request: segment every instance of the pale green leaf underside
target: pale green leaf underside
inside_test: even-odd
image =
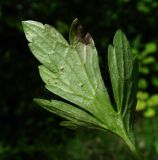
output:
[[[56,94],[85,109],[97,117],[101,113],[107,109],[113,112],[113,111],[107,91],[105,87],[100,73],[98,61],[98,57],[96,49],[94,43],[86,45],[80,42],[79,42],[74,47],[72,39],[71,41],[72,45],[69,45],[67,41],[63,38],[61,34],[52,27],[48,25],[44,25],[38,22],[32,21],[24,21],[23,24],[26,36],[29,42],[29,46],[34,56],[44,65],[39,67],[40,75],[46,85],[47,89]],[[105,99],[104,106],[97,105],[94,109],[93,105],[97,98],[98,94],[102,94],[103,98]],[[100,109],[98,114],[97,107]]]
[[[102,79],[98,62],[98,57],[94,42],[89,33],[84,35],[82,32],[82,28],[77,19],[75,19],[71,26],[69,37],[70,45],[65,39],[56,29],[51,26],[41,24],[43,23],[32,21],[24,21],[23,26],[27,40],[29,41],[29,48],[42,65],[39,68],[40,75],[45,84],[46,88],[50,91],[74,104],[73,106],[64,102],[54,100],[50,101],[41,99],[35,99],[36,102],[43,107],[51,112],[60,116],[68,120],[61,123],[61,125],[73,128],[80,126],[99,129],[106,129],[118,135],[124,139],[130,147],[134,144],[133,133],[131,119],[131,115],[134,111],[136,100],[137,68],[137,62],[131,53],[128,41],[125,35],[119,30],[115,35],[113,45],[110,45],[108,49],[108,64],[114,98],[117,110],[115,110],[110,101],[109,95]]]

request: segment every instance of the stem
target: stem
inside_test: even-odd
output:
[[[134,142],[132,142],[132,141],[129,137],[124,127],[124,134],[125,135],[121,136],[126,144],[127,144],[129,148],[132,152],[134,156],[135,160],[142,160],[143,159],[138,148]]]
[[[125,132],[124,142],[125,140],[125,142],[129,147],[133,154],[136,159],[137,160],[142,160],[142,159],[138,150],[136,146],[135,147],[135,143],[134,145],[131,140],[129,138]]]
[[[121,118],[122,117],[120,117],[122,124],[122,134],[121,132],[120,136],[128,146],[129,148],[132,152],[136,160],[142,160],[140,153],[138,150],[138,149],[135,144],[130,138],[126,130],[123,122]]]

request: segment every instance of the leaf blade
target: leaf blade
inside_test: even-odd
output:
[[[118,112],[123,112],[125,108],[124,107],[126,101],[129,101],[128,103],[130,103],[131,100],[132,102],[132,98],[131,98],[128,100],[127,95],[127,94],[131,94],[132,90],[131,83],[133,83],[135,75],[137,78],[137,73],[136,69],[138,69],[138,66],[134,66],[136,60],[132,54],[130,50],[129,42],[128,41],[124,33],[120,30],[118,30],[114,36],[113,45],[109,45],[108,54],[108,63],[111,80],[112,87],[115,101],[117,106]],[[135,73],[133,71],[134,69]]]
[[[136,103],[136,93],[137,89],[138,65],[138,61],[131,52],[130,49],[129,43],[124,33],[120,30],[118,30],[114,36],[113,45],[109,45],[108,52],[108,60],[109,72],[110,74],[113,93],[117,108],[117,110],[123,120],[125,128],[127,132],[130,139],[134,142],[133,127],[133,115],[135,111]]]
[[[55,100],[48,101],[48,100],[41,99],[35,98],[34,101],[42,107],[51,112],[68,120],[71,121],[76,124],[84,126],[83,125],[87,126],[86,125],[86,123],[89,124],[90,127],[100,126],[100,128],[103,128],[104,125],[94,117],[88,113],[83,110],[71,105],[64,102],[59,101]]]

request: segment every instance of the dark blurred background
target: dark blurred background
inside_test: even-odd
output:
[[[71,0],[67,1],[61,0],[47,0],[43,1],[35,0],[0,0],[0,160],[61,160],[65,159],[72,160],[127,160],[133,160],[132,155],[122,141],[119,140],[113,135],[85,129],[69,130],[58,125],[61,119],[44,110],[35,104],[32,100],[35,97],[48,97],[52,96],[45,88],[39,76],[37,67],[39,64],[28,49],[27,42],[24,35],[21,24],[21,20],[34,20],[53,25],[68,39],[69,27],[73,19],[77,17],[85,28],[86,31],[90,32],[94,39],[99,53],[101,67],[103,70],[106,65],[107,47],[112,41],[113,36],[116,30],[120,28],[125,32],[131,44],[132,52],[138,56],[140,65],[140,71],[137,97],[138,101],[135,122],[135,129],[138,145],[142,153],[145,160],[158,160],[158,52],[157,48],[158,42],[158,0],[103,0],[95,0],[91,1],[77,0]]]

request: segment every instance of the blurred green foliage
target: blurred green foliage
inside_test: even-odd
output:
[[[60,98],[55,95],[51,95],[45,90],[38,73],[37,68],[38,63],[28,49],[27,45],[21,25],[21,21],[30,19],[53,25],[68,38],[68,29],[73,19],[77,16],[87,31],[91,33],[95,41],[99,52],[102,71],[107,87],[110,82],[108,77],[105,73],[107,60],[107,46],[112,40],[113,35],[118,28],[121,28],[126,34],[131,43],[132,51],[139,57],[140,63],[140,70],[138,100],[141,104],[137,108],[142,111],[136,113],[136,126],[135,126],[138,144],[143,156],[144,160],[157,160],[158,154],[158,107],[157,103],[158,87],[158,52],[157,48],[158,40],[158,25],[157,21],[158,17],[158,0],[118,0],[114,1],[108,0],[102,1],[96,0],[92,1],[76,0],[63,1],[53,0],[37,1],[39,0],[28,0],[24,1],[16,0],[0,0],[0,33],[1,37],[0,58],[0,89],[1,87],[0,97],[0,160],[60,160],[64,159],[75,160],[126,160],[127,158],[133,160],[132,156],[124,145],[116,139],[112,135],[80,129],[76,131],[69,130],[58,126],[60,119],[42,109],[32,102],[33,97],[42,97],[45,92],[45,97],[50,98]],[[143,118],[143,115],[151,118]]]
[[[156,42],[149,42],[145,44],[144,45],[143,50],[140,52],[138,48],[140,46],[141,46],[140,38],[139,37],[136,41],[135,39],[134,45],[132,50],[135,55],[138,56],[139,62],[139,70],[140,76],[138,84],[138,88],[139,90],[137,96],[138,101],[137,104],[137,111],[143,111],[143,115],[148,118],[150,117],[157,116],[156,111],[158,107],[158,92],[156,92],[155,88],[158,89],[158,67],[157,69],[158,62],[156,59],[157,47]],[[149,91],[152,87],[155,91]]]
[[[149,97],[149,94],[147,92],[143,92],[139,91],[137,95],[138,100],[137,105],[137,106],[136,110],[139,111],[143,111],[141,110],[145,111],[143,113],[144,117],[151,118],[149,117],[153,117],[157,115],[156,111],[158,107],[158,94],[154,94]]]

